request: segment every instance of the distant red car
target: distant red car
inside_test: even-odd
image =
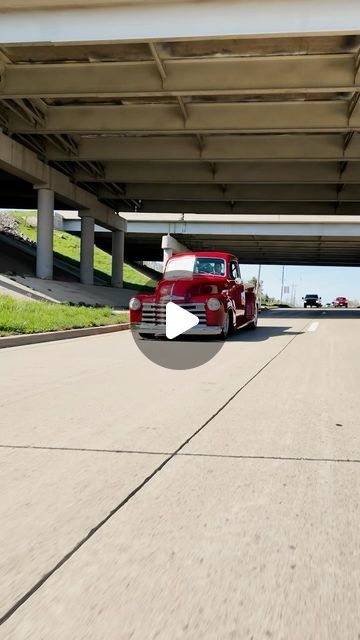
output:
[[[219,335],[225,339],[233,330],[246,326],[256,329],[258,309],[254,287],[246,287],[241,278],[238,260],[233,254],[219,252],[196,252],[173,255],[167,262],[162,280],[158,284],[153,295],[137,295],[130,300],[130,322],[143,338],[166,335],[166,304],[171,301],[198,317],[200,323],[185,333],[193,335]]]
[[[341,307],[348,308],[348,300],[344,297],[337,297],[335,301],[334,302],[334,307]]]

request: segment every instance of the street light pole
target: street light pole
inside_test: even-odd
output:
[[[283,266],[282,269],[282,275],[281,292],[281,296],[280,301],[282,304],[283,300],[284,282],[285,268],[285,266]]]

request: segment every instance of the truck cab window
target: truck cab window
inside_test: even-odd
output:
[[[232,261],[230,263],[230,278],[235,280],[235,279],[239,277],[239,270],[238,265],[236,262]]]

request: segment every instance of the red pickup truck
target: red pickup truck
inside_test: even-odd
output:
[[[334,302],[334,307],[341,307],[348,308],[348,299],[347,301],[346,297],[337,297]]]
[[[130,323],[139,333],[141,337],[166,336],[166,304],[171,301],[198,317],[200,323],[185,333],[200,335],[218,335],[225,339],[233,331],[242,327],[256,328],[258,312],[256,296],[253,287],[246,288],[241,278],[238,260],[233,254],[219,252],[197,252],[173,255],[167,262],[163,276],[152,295],[138,295],[130,299]]]

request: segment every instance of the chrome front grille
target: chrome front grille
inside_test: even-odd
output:
[[[166,303],[143,303],[142,324],[165,325],[166,321]],[[199,324],[206,325],[206,312],[204,303],[181,303],[179,306],[193,314],[199,318]]]

